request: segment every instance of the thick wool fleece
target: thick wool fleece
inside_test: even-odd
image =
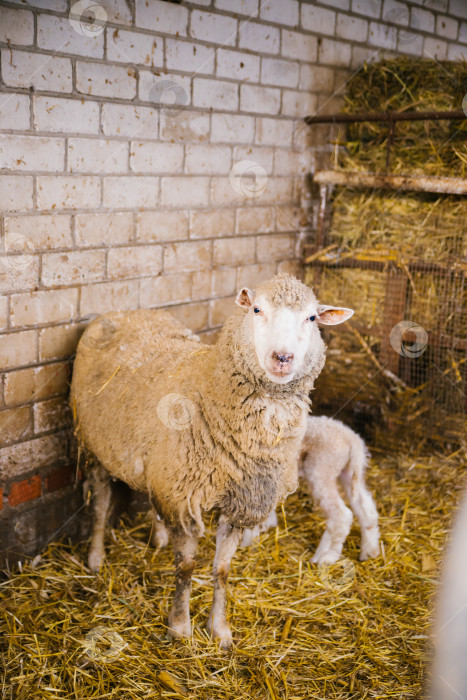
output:
[[[239,309],[226,323],[216,345],[208,346],[199,342],[175,319],[163,311],[151,310],[109,314],[94,321],[85,332],[77,350],[71,390],[71,401],[75,416],[77,434],[86,449],[93,453],[108,471],[134,488],[147,491],[160,515],[170,527],[181,526],[197,536],[203,532],[202,512],[219,508],[232,526],[250,528],[264,521],[276,504],[296,489],[298,456],[306,426],[310,390],[324,363],[326,347],[321,340],[309,356],[300,375],[287,385],[270,382],[259,365],[244,311]],[[314,298],[313,293],[299,281],[287,276],[278,276],[257,289],[276,304],[302,308]],[[89,342],[95,324],[104,322],[115,329],[104,348]],[[184,412],[186,420],[174,425],[169,415],[173,403]]]

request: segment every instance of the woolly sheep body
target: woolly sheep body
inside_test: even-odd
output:
[[[229,522],[236,527],[249,527],[265,519],[272,505],[296,488],[295,460],[305,428],[303,413],[309,403],[305,392],[298,396],[282,390],[274,399],[258,387],[251,397],[251,383],[232,386],[230,372],[217,362],[223,345],[209,346],[191,339],[188,331],[167,313],[159,311],[139,311],[127,314],[108,314],[104,317],[117,328],[105,350],[86,344],[86,334],[80,345],[73,372],[72,395],[78,419],[77,429],[84,445],[112,475],[124,481],[133,488],[148,492],[155,498],[158,512],[168,526],[179,524],[199,535],[204,531],[201,513],[217,507],[229,511]],[[164,398],[174,396],[191,408],[193,415],[186,429],[176,429],[162,419]],[[235,504],[236,486],[245,492]],[[281,426],[287,439],[276,441]],[[280,423],[275,421],[276,414],[280,414]],[[116,374],[106,383],[118,367]]]
[[[223,612],[226,571],[244,528],[257,526],[297,485],[297,459],[305,430],[311,388],[325,361],[325,346],[318,331],[313,330],[313,344],[300,370],[288,384],[274,384],[260,369],[244,311],[239,309],[225,324],[216,346],[204,345],[166,311],[142,310],[123,313],[110,313],[94,321],[85,332],[77,350],[71,389],[71,400],[79,441],[100,463],[94,485],[104,490],[104,470],[135,488],[148,492],[158,514],[171,531],[177,570],[177,588],[169,623],[171,636],[188,636],[191,630],[187,611],[190,575],[194,564],[196,538],[203,533],[202,513],[217,508],[221,513],[214,570],[214,601],[209,624],[212,633],[227,647],[232,639]],[[311,290],[294,278],[282,274],[257,289],[265,296],[298,309],[317,302]],[[89,563],[96,570],[102,561],[105,520],[97,501]],[[103,343],[92,342],[98,323],[112,329]],[[183,411],[181,426],[169,413],[172,399]]]

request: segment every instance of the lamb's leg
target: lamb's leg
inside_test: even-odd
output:
[[[309,480],[314,500],[319,504],[326,517],[326,527],[312,561],[319,564],[332,564],[341,557],[343,545],[350,531],[353,518],[352,512],[345,504],[338,491],[337,484],[333,478],[323,482],[318,478]]]
[[[98,571],[105,557],[104,541],[106,524],[111,504],[111,487],[109,474],[99,463],[92,466],[89,479],[91,488],[93,495],[93,521],[91,541],[88,557],[88,567],[94,572]]]
[[[169,534],[167,529],[164,523],[158,514],[154,506],[151,510],[152,526],[152,541],[153,545],[157,548],[161,548],[166,547],[169,542]]]
[[[367,489],[364,480],[363,470],[358,470],[352,465],[343,471],[340,478],[350,503],[352,509],[359,521],[361,532],[361,547],[360,560],[364,561],[371,557],[377,557],[380,551],[379,544],[378,514],[375,504],[371,495]]]
[[[276,528],[278,525],[278,521],[277,514],[274,508],[270,513],[268,517],[260,526],[260,533],[266,532],[270,529]]]
[[[183,638],[190,637],[192,632],[190,618],[189,605],[191,586],[191,577],[196,564],[195,558],[198,539],[186,534],[182,529],[174,529],[170,533],[173,547],[176,571],[176,585],[172,608],[169,615],[169,622],[168,635],[174,638]]]
[[[259,538],[260,534],[260,530],[259,525],[251,529],[247,527],[243,532],[242,538],[240,543],[240,547],[247,547],[251,546],[253,542]]]
[[[226,586],[230,567],[230,563],[240,541],[242,534],[242,529],[231,527],[221,515],[218,524],[216,538],[216,550],[213,567],[214,589],[213,602],[209,618],[207,624],[207,629],[213,638],[219,640],[221,648],[228,649],[232,643],[232,634],[225,615],[226,595]]]
[[[247,547],[251,545],[255,540],[259,538],[260,534],[267,532],[269,529],[276,528],[278,524],[277,514],[275,509],[273,509],[266,520],[259,526],[252,529],[244,529],[242,539],[240,545],[242,547]]]

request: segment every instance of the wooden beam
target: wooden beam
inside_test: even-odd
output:
[[[390,266],[397,269],[397,260],[390,259],[384,260],[359,259],[355,257],[345,257],[341,260],[337,257],[334,259],[320,259],[314,246],[307,245],[304,250],[304,263],[313,267],[319,267],[335,269],[357,268],[358,269],[371,269],[379,271],[383,271]],[[442,264],[433,262],[417,261],[412,261],[405,264],[411,272],[420,272],[437,273],[441,275],[454,275],[467,272],[467,263],[460,260],[453,263]],[[326,248],[320,253],[326,256]]]
[[[467,114],[462,110],[449,110],[445,111],[423,111],[401,112],[361,113],[350,114],[346,113],[340,113],[329,115],[322,115],[306,116],[304,120],[306,124],[334,123],[382,122],[407,121],[434,120],[463,120],[467,118]]]
[[[429,176],[390,175],[379,173],[358,172],[328,170],[315,173],[313,177],[314,182],[325,185],[344,185],[356,187],[396,190],[407,190],[436,193],[454,194],[461,195],[467,194],[467,179],[459,178]]]

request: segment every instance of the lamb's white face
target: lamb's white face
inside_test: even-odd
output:
[[[317,323],[333,325],[343,322],[353,315],[352,309],[319,305],[314,302],[299,310],[287,307],[274,307],[266,297],[261,295],[257,296],[250,289],[244,288],[237,294],[236,303],[248,310],[249,321],[258,362],[269,380],[276,383],[285,384],[302,375],[306,356],[315,352],[319,356],[323,351],[323,343]]]

